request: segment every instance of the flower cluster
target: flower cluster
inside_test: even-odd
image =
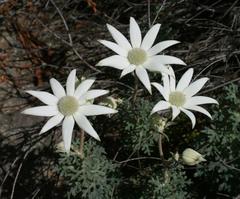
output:
[[[176,118],[182,110],[191,120],[193,128],[195,126],[196,120],[194,115],[190,110],[201,112],[211,118],[210,113],[199,105],[204,104],[218,103],[217,101],[209,97],[199,96],[194,96],[204,85],[207,82],[208,78],[202,78],[192,83],[191,82],[193,74],[193,69],[191,68],[185,72],[176,86],[175,74],[170,64],[186,65],[183,61],[176,57],[165,55],[157,55],[167,48],[180,42],[172,40],[163,41],[152,46],[157,36],[161,25],[157,24],[150,29],[142,40],[142,37],[140,29],[134,18],[130,17],[130,37],[131,45],[128,41],[125,36],[112,26],[110,25],[106,25],[109,31],[116,43],[110,42],[111,41],[100,40],[99,42],[118,54],[101,60],[97,65],[102,66],[108,66],[122,70],[121,77],[134,71],[136,75],[143,84],[147,90],[151,93],[151,85],[146,69],[150,71],[156,71],[162,73],[163,86],[156,82],[152,83],[153,86],[158,90],[165,100],[162,100],[155,105],[151,113],[153,113],[170,108],[172,108],[172,120]]]
[[[151,114],[171,108],[172,110],[172,121],[182,112],[186,114],[190,119],[194,128],[197,119],[191,111],[197,111],[202,113],[211,118],[210,112],[198,105],[217,103],[217,101],[209,97],[201,96],[195,96],[209,79],[204,77],[191,83],[193,72],[192,67],[185,72],[177,84],[174,71],[170,65],[187,65],[180,59],[169,55],[159,54],[164,50],[174,45],[179,43],[178,41],[170,40],[160,42],[154,45],[155,40],[160,29],[160,24],[154,25],[146,34],[142,39],[141,31],[135,19],[130,17],[130,43],[124,35],[111,25],[106,25],[115,42],[103,40],[99,40],[99,42],[113,51],[118,54],[106,58],[98,62],[96,66],[107,66],[121,70],[121,77],[131,73],[139,79],[151,95],[152,93],[151,84],[159,91],[163,98],[153,108]],[[93,104],[94,99],[108,93],[108,91],[99,89],[89,90],[94,82],[94,79],[85,79],[76,88],[76,70],[72,70],[67,78],[66,87],[66,92],[60,83],[56,79],[51,79],[50,82],[53,94],[41,91],[27,91],[28,94],[32,95],[47,105],[45,106],[40,106],[24,110],[23,113],[26,114],[51,117],[41,130],[40,134],[45,132],[56,126],[62,122],[62,132],[65,150],[69,152],[71,146],[72,134],[75,121],[81,129],[96,139],[100,140],[98,135],[86,117],[87,116],[116,113],[116,102],[111,99],[111,108]],[[163,85],[157,82],[151,83],[147,71],[158,72],[162,74]]]

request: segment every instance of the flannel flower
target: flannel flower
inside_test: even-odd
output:
[[[219,104],[216,100],[212,98],[203,96],[193,96],[198,93],[208,80],[208,78],[202,78],[191,83],[190,84],[193,74],[193,69],[191,68],[186,71],[181,78],[176,86],[175,74],[171,67],[169,67],[171,75],[163,75],[163,86],[155,82],[151,84],[161,93],[161,94],[165,100],[159,101],[154,107],[151,113],[152,114],[159,111],[165,110],[172,107],[172,121],[179,115],[181,111],[187,115],[190,119],[192,123],[192,129],[195,125],[196,121],[195,115],[190,111],[197,111],[202,113],[206,115],[211,118],[212,118],[209,112],[205,109],[198,105],[207,104]]]
[[[98,62],[97,66],[107,66],[122,70],[121,77],[122,77],[134,71],[135,71],[136,75],[150,93],[151,93],[151,86],[147,70],[155,72],[168,73],[166,65],[169,64],[173,64],[186,65],[183,61],[178,58],[172,56],[164,55],[157,55],[161,52],[167,48],[180,42],[173,40],[169,40],[160,42],[153,46],[153,44],[156,38],[160,28],[160,24],[156,24],[148,31],[143,39],[141,33],[139,26],[135,20],[132,16],[130,19],[130,39],[131,43],[127,40],[125,36],[112,26],[107,23],[107,27],[109,31],[116,43],[104,40],[99,40],[99,42],[113,51],[118,54],[104,59]]]
[[[66,93],[62,86],[57,80],[53,78],[49,81],[53,92],[53,95],[47,92],[39,91],[25,91],[29,94],[37,98],[41,101],[47,105],[45,106],[40,106],[26,109],[21,113],[25,114],[39,116],[46,116],[51,117],[47,122],[41,129],[40,134],[41,134],[60,124],[63,119],[62,128],[62,133],[64,144],[65,150],[69,153],[71,144],[73,128],[74,128],[75,120],[79,127],[91,136],[98,140],[100,140],[98,135],[88,120],[86,116],[92,116],[96,115],[116,113],[117,111],[113,109],[98,105],[95,105],[89,102],[100,96],[104,95],[109,92],[106,90],[97,89],[89,90],[95,80],[91,79],[87,79],[81,82],[75,90],[76,76],[76,70],[72,70],[69,75],[67,79],[66,86]]]

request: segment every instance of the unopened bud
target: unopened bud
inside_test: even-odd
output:
[[[188,148],[184,150],[182,154],[182,159],[184,164],[191,166],[199,164],[201,162],[207,161],[206,160],[201,154],[194,150],[190,148]]]
[[[173,156],[173,159],[174,157],[175,161],[178,161],[179,160],[179,156],[180,156],[178,152],[176,152]]]
[[[59,142],[56,146],[56,151],[60,153],[65,153],[66,151],[64,146],[64,142],[63,141]]]
[[[116,99],[110,96],[106,98],[101,102],[99,103],[102,105],[107,106],[113,109],[116,109],[118,105],[118,104],[122,102],[123,101],[119,98]]]
[[[82,76],[81,79],[78,79],[76,76],[75,83],[75,87],[77,88],[80,84],[82,82],[87,79],[86,78],[85,76]]]
[[[154,114],[153,117],[153,124],[156,129],[160,132],[164,132],[163,131],[165,128],[167,124],[167,119],[163,117],[158,116],[160,115]]]

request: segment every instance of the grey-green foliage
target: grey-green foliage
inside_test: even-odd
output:
[[[148,188],[146,192],[146,196],[142,197],[145,199],[149,198],[160,199],[185,199],[190,198],[190,196],[188,192],[188,187],[191,183],[191,182],[187,177],[185,171],[183,170],[183,166],[179,165],[175,166],[177,167],[171,168],[170,168],[164,172],[163,171],[163,170],[160,171],[155,173],[148,182]]]
[[[96,142],[90,140],[84,143],[84,154],[85,156],[82,160],[77,153],[73,153],[69,155],[62,153],[59,158],[56,170],[58,171],[63,178],[64,183],[67,187],[67,197],[70,198],[104,199],[111,198],[114,192],[115,187],[119,181],[116,170],[118,165],[107,159],[106,154],[104,148],[96,144]],[[77,149],[79,144],[75,142],[73,145]]]
[[[205,177],[207,183],[209,181],[208,188],[213,190],[217,190],[220,192],[224,192],[230,195],[239,194],[240,186],[240,143],[240,96],[239,89],[237,85],[232,85],[224,88],[224,95],[221,95],[218,100],[220,105],[214,112],[213,117],[213,123],[210,128],[206,128],[203,132],[207,135],[206,138],[208,139],[203,139],[199,146],[203,146],[203,151],[205,152],[206,156],[205,156],[208,161],[208,166],[199,168],[195,176],[201,177]]]
[[[123,137],[122,141],[125,148],[130,150],[143,152],[145,154],[150,155],[152,152],[154,147],[156,147],[156,143],[155,141],[159,138],[159,134],[154,126],[153,122],[153,118],[150,114],[154,104],[147,100],[141,99],[133,103],[126,100],[123,103],[119,108],[118,116],[120,124],[122,128],[122,132]]]

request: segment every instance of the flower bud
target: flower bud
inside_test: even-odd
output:
[[[63,153],[67,152],[66,151],[64,146],[64,142],[63,141],[59,142],[56,146],[56,152]]]
[[[101,103],[100,101],[100,105],[108,106],[109,107],[113,109],[116,109],[118,105],[118,103],[120,103],[123,101],[119,98],[116,99],[110,96],[110,97],[105,98]]]
[[[175,161],[179,161],[179,153],[177,151],[173,156],[173,157]]]
[[[80,84],[82,82],[87,79],[85,76],[83,76],[79,79],[80,78],[76,77],[75,82],[75,87],[77,88]]]
[[[184,164],[191,166],[199,164],[201,162],[207,161],[206,160],[201,154],[194,150],[190,148],[188,148],[184,150],[182,154],[182,159]]]
[[[156,129],[160,132],[164,132],[163,131],[165,128],[167,124],[167,119],[163,117],[159,117],[159,115],[154,114],[152,117],[153,124]]]

